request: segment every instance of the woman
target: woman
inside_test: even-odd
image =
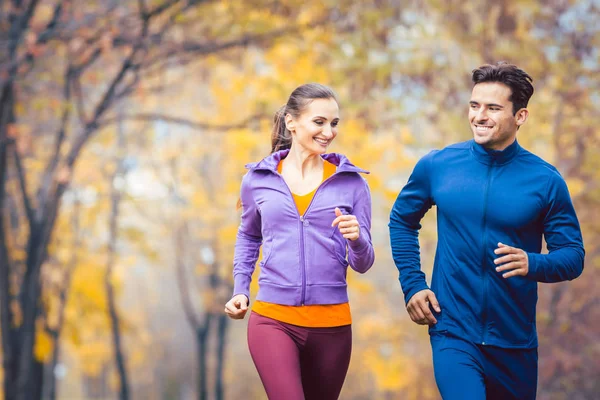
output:
[[[227,315],[234,319],[243,319],[248,309],[250,280],[262,245],[263,255],[259,279],[259,291],[249,320],[248,331],[249,350],[270,400],[316,399],[320,400],[337,399],[346,375],[351,355],[351,317],[347,294],[346,271],[349,264],[358,273],[365,273],[374,263],[374,252],[370,236],[371,200],[368,185],[359,173],[368,173],[354,166],[343,155],[325,152],[337,134],[339,109],[335,94],[330,88],[318,84],[306,84],[295,89],[284,107],[275,115],[272,139],[272,154],[261,161],[247,166],[249,170],[242,180],[241,195],[242,213],[234,255],[234,295],[224,308]]]

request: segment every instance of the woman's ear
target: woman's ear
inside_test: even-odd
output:
[[[290,132],[294,132],[295,127],[294,126],[294,120],[292,116],[289,113],[285,115],[285,121],[286,127]]]

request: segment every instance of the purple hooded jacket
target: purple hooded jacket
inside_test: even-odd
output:
[[[261,161],[246,166],[249,170],[242,180],[241,197],[243,210],[235,247],[234,262],[234,295],[243,294],[249,298],[249,287],[261,244],[263,248],[257,300],[284,305],[340,304],[348,301],[346,275],[348,264],[359,273],[365,273],[374,263],[374,250],[371,241],[371,200],[369,187],[365,179],[358,173],[369,173],[356,167],[343,155],[334,153],[321,155],[324,159],[336,165],[336,172],[319,186],[304,216],[300,216],[290,190],[283,178],[277,171],[278,163],[287,156],[289,150],[283,150],[272,154]],[[360,225],[360,237],[355,241],[346,240],[336,227],[330,226],[335,218],[335,207],[339,207],[343,214],[355,215]]]

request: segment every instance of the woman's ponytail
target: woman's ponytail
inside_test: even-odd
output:
[[[271,153],[291,148],[292,139],[291,132],[287,128],[285,122],[285,117],[287,113],[287,105],[284,105],[275,113],[274,118],[274,123],[272,132],[271,136],[271,140],[272,144]]]

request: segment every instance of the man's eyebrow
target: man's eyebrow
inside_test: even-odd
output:
[[[504,106],[494,103],[490,103],[488,104],[484,104],[485,106],[490,107],[504,108]],[[476,101],[471,100],[469,103],[469,104],[474,105],[479,105],[480,103]]]

